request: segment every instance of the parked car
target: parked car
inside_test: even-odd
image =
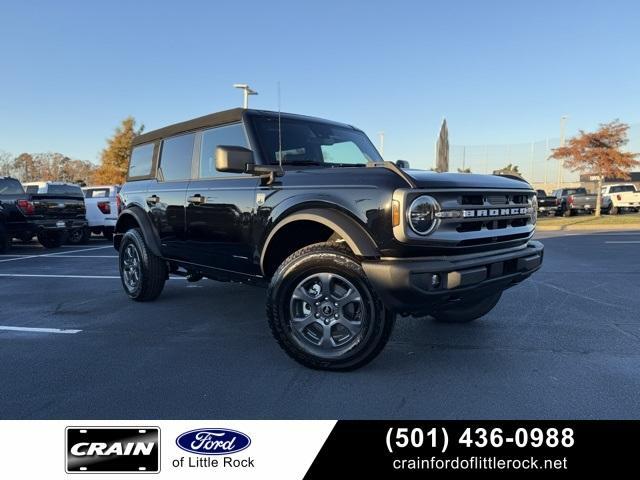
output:
[[[8,232],[8,215],[0,200],[0,255],[6,252],[10,245],[11,238]]]
[[[504,290],[526,279],[542,265],[543,245],[533,239],[537,214],[535,191],[523,180],[491,175],[440,173],[404,168],[383,160],[363,131],[349,125],[304,116],[235,108],[142,134],[134,140],[126,183],[120,193],[125,207],[119,217],[114,238],[124,292],[133,300],[148,301],[158,298],[170,273],[195,281],[204,277],[267,286],[267,315],[272,333],[285,352],[301,364],[317,369],[350,370],[368,363],[383,349],[391,334],[397,314],[431,315],[442,322],[470,322],[490,312],[498,302]]]
[[[615,184],[611,185],[607,185],[602,188],[602,204],[601,209],[605,212],[614,215],[622,212],[628,210],[637,212],[640,208],[640,192],[638,192],[634,184]]]
[[[56,195],[61,195],[80,198],[84,201],[84,194],[79,184],[65,182],[44,181],[40,182],[27,182],[23,184],[26,193],[33,194]],[[90,237],[90,230],[87,228],[77,228],[69,231],[65,241],[71,244],[82,244],[87,243]],[[31,239],[24,238],[23,241],[30,241]]]
[[[581,213],[590,213],[595,210],[596,202],[596,194],[588,193],[584,187],[579,187],[575,188],[564,188],[555,190],[552,194],[556,199],[557,206],[556,215],[562,215],[566,217]]]
[[[91,232],[95,234],[101,234],[107,239],[111,241],[120,208],[120,199],[118,195],[120,188],[119,184],[109,186],[92,186],[83,188],[85,199],[87,218]]]
[[[555,215],[558,208],[557,201],[555,196],[548,196],[544,190],[536,190],[537,199],[538,205],[538,211],[539,215]]]
[[[3,228],[6,233],[5,240],[15,238],[21,239],[37,237],[39,242],[46,248],[54,248],[60,246],[69,234],[71,232],[88,227],[85,215],[84,201],[76,196],[49,194],[27,194],[21,184],[17,179],[9,177],[0,177],[0,204],[3,210],[4,222]]]

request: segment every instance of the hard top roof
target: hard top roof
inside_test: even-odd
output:
[[[142,134],[134,139],[133,144],[135,146],[148,143],[171,136],[208,127],[213,127],[230,123],[241,121],[244,115],[257,116],[266,116],[273,117],[278,115],[278,112],[263,110],[236,108],[202,116],[197,118],[174,124]],[[348,128],[355,128],[350,125],[309,116],[281,112],[280,114],[283,119],[297,119],[327,123]]]

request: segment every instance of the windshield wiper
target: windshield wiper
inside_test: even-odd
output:
[[[307,160],[288,160],[290,161],[285,161],[284,160],[283,165],[295,165],[302,166],[306,165],[317,166],[326,165],[326,163],[317,161]]]

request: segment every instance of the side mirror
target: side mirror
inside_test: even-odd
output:
[[[396,163],[397,168],[408,169],[410,168],[410,164],[409,161],[405,160],[398,160],[394,163]]]
[[[249,164],[253,164],[253,153],[251,150],[244,147],[236,146],[223,146],[225,145],[216,147],[215,158],[216,170],[221,172],[240,173],[245,173]]]

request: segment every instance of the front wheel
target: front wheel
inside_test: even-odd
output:
[[[119,250],[119,265],[121,281],[125,291],[130,298],[136,301],[149,301],[154,300],[161,294],[168,276],[168,271],[166,262],[151,251],[147,246],[143,236],[138,228],[128,230],[124,235]]]
[[[395,315],[384,308],[369,283],[358,259],[348,248],[336,243],[319,243],[302,248],[287,258],[273,275],[267,296],[267,314],[271,330],[275,338],[286,353],[301,364],[314,369],[341,371],[356,369],[372,361],[386,345],[394,326]]]
[[[502,292],[497,293],[477,301],[466,301],[462,300],[461,303],[455,306],[434,312],[430,315],[437,321],[447,323],[467,323],[482,317],[491,311],[496,305],[501,298]]]

